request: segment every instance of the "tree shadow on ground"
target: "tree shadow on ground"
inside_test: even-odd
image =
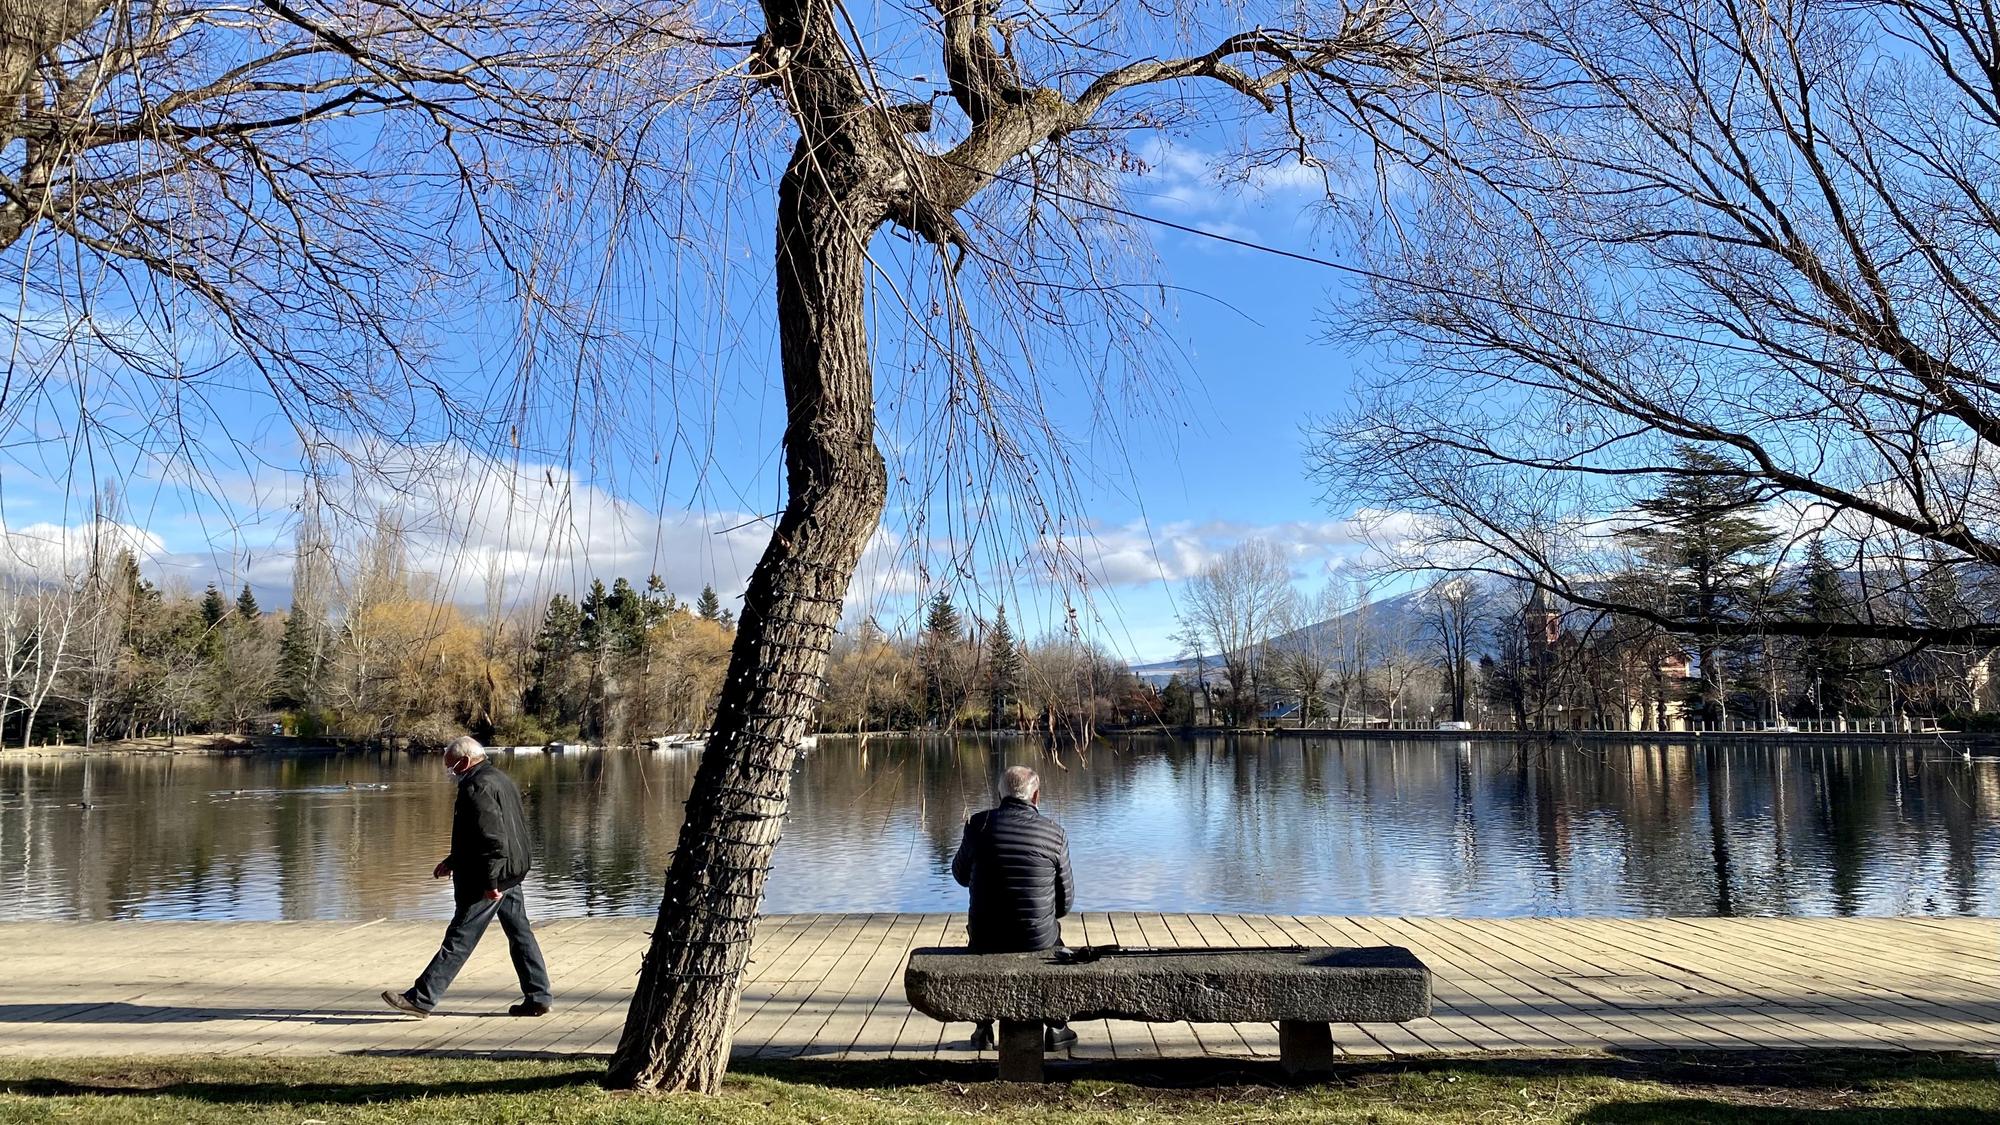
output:
[[[0,1082],[0,1095],[32,1097],[147,1096],[190,1100],[220,1105],[364,1105],[439,1098],[520,1095],[602,1084],[603,1070],[598,1067],[527,1076],[505,1077],[470,1077],[449,1081],[324,1081],[305,1074],[287,1078],[282,1072],[257,1080],[233,1081],[212,1079],[190,1080],[175,1077],[169,1064],[156,1068],[133,1066],[123,1072],[87,1082],[33,1077]]]
[[[1004,1112],[1007,1106],[1137,1108],[1245,1106],[1285,1096],[1285,1090],[1321,1084],[1364,1099],[1377,1090],[1393,1100],[1412,1078],[1436,1083],[1488,1081],[1547,1089],[1557,1081],[1604,1079],[1656,1083],[1670,1088],[1639,1091],[1647,1097],[1580,1105],[1566,1120],[1595,1125],[1641,1125],[1709,1121],[1771,1125],[1852,1125],[1889,1120],[1924,1125],[1969,1125],[1994,1121],[1991,1109],[1954,1106],[1888,1109],[1864,1105],[1867,1098],[1903,1082],[1925,1081],[1948,1093],[1953,1084],[2000,1084],[1991,1059],[1965,1055],[1854,1051],[1782,1052],[1621,1052],[1607,1054],[1431,1056],[1352,1059],[1313,1079],[1289,1079],[1272,1061],[1191,1059],[1071,1062],[1050,1061],[1048,1085],[996,1084],[992,1062],[741,1060],[732,1069],[736,1075],[849,1090],[888,1091],[923,1088],[964,1097],[984,1112]],[[159,1096],[223,1105],[362,1105],[457,1097],[492,1097],[600,1087],[604,1076],[602,1059],[528,1054],[391,1052],[363,1053],[391,1073],[343,1077],[339,1067],[368,1065],[360,1058],[231,1060],[230,1072],[216,1073],[213,1060],[125,1060],[86,1079],[27,1074],[0,1082],[0,1094],[26,1097]],[[395,1073],[398,1055],[414,1063],[451,1059],[468,1064],[444,1075],[407,1067],[408,1077]],[[549,1059],[546,1071],[508,1074],[493,1065],[501,1060]],[[1129,1088],[1109,1098],[1094,1083],[1121,1083]]]
[[[264,1006],[237,1007],[140,1005],[123,1002],[81,1002],[62,1004],[0,1004],[0,1023],[28,1026],[57,1023],[88,1024],[167,1024],[181,1022],[287,1020],[302,1023],[341,1025],[408,1022],[412,1017],[385,1008],[364,1010],[287,1008]]]
[[[1781,1051],[1678,1051],[1622,1049],[1599,1053],[1519,1053],[1346,1057],[1324,1074],[1288,1078],[1273,1059],[1164,1059],[1067,1061],[1052,1055],[1045,1066],[1051,1084],[1085,1080],[1111,1081],[1158,1089],[1209,1088],[1249,1084],[1287,1086],[1329,1084],[1363,1087],[1403,1076],[1452,1076],[1512,1081],[1607,1079],[1706,1088],[1747,1088],[1800,1091],[1847,1090],[1916,1078],[1997,1081],[1994,1060],[1962,1054],[1855,1050]],[[882,1088],[993,1081],[993,1061],[908,1061],[854,1062],[750,1059],[733,1062],[731,1071],[840,1088]]]

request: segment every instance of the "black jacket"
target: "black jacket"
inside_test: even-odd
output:
[[[981,952],[1033,951],[1054,948],[1062,943],[1057,919],[1068,914],[1074,900],[1074,887],[1064,830],[1026,801],[1008,797],[999,807],[974,814],[965,826],[963,840],[953,862],[954,879],[971,890],[968,929],[972,949]]]
[[[522,882],[530,867],[529,831],[519,790],[508,776],[488,762],[482,762],[460,779],[453,819],[449,861],[457,898],[463,902],[478,898],[491,889],[506,890]]]

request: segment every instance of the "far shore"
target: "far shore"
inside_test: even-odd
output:
[[[132,739],[110,739],[98,741],[91,745],[54,743],[37,746],[0,748],[0,759],[90,756],[167,756],[176,755],[215,756],[273,753],[329,752],[346,748],[334,743],[279,736],[259,736],[223,733],[202,733]]]
[[[1474,743],[1645,744],[1883,745],[1946,744],[1956,749],[1992,747],[2000,738],[1992,734],[1951,731],[1899,732],[1812,732],[1755,730],[1724,732],[1571,730],[1535,731],[1296,727],[1244,728],[1204,727],[1175,730],[1155,728],[1096,731],[1092,741],[1139,737],[1264,739],[1295,740],[1300,738],[1427,742],[1453,745]],[[354,742],[281,736],[209,733],[100,741],[92,745],[52,743],[40,746],[0,748],[0,760],[113,756],[220,756],[313,754],[385,749]],[[814,737],[839,742],[909,739],[963,738],[1040,739],[1048,737],[1041,731],[968,729],[953,731],[824,731]],[[644,746],[587,746],[571,744],[570,750],[636,750]],[[506,754],[523,748],[496,745],[495,750]],[[1056,739],[1066,747],[1073,746],[1064,735]]]

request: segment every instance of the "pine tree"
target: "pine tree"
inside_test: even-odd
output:
[[[217,586],[212,583],[207,586],[202,606],[202,619],[205,627],[212,630],[219,626],[227,613],[227,605]]]
[[[1759,485],[1730,461],[1698,447],[1685,445],[1676,448],[1677,468],[1659,495],[1639,502],[1635,507],[1656,521],[1626,533],[1665,574],[1671,612],[1701,624],[1750,621],[1763,609],[1764,575],[1777,534],[1753,515],[1764,501]],[[1728,683],[1722,664],[1726,648],[1712,633],[1701,633],[1696,644],[1701,669],[1698,696],[1703,718],[1713,722],[1724,718]]]
[[[925,679],[927,708],[932,722],[947,729],[954,725],[963,686],[960,681],[958,649],[963,639],[963,623],[946,590],[939,590],[929,602],[921,646],[920,660]]]
[[[615,580],[606,605],[610,643],[615,651],[627,654],[638,652],[644,644],[647,621],[646,606],[638,591],[623,577]]]
[[[610,594],[600,579],[595,579],[580,606],[581,618],[581,643],[583,648],[593,653],[598,653],[607,650],[611,643],[614,631],[612,619]]]
[[[279,703],[288,707],[309,709],[318,706],[320,697],[326,623],[309,608],[295,602],[287,618],[279,649]]]
[[[1174,674],[1161,692],[1161,718],[1164,724],[1178,728],[1192,727],[1196,719],[1196,700],[1190,687],[1180,675]]]
[[[261,617],[261,610],[250,588],[246,582],[236,602],[236,611],[240,619],[245,622],[255,622]]]
[[[711,621],[719,621],[721,614],[720,600],[712,586],[705,584],[695,605],[697,616],[704,620]]]
[[[656,573],[648,577],[645,589],[644,602],[645,627],[649,631],[682,607],[668,589],[662,577]]]
[[[996,729],[1002,727],[1016,692],[1022,664],[1021,657],[1010,629],[1003,604],[997,608],[995,622],[989,635],[986,672],[989,697],[989,725]]]
[[[552,725],[564,725],[577,720],[579,710],[574,695],[573,661],[584,646],[584,616],[578,605],[565,595],[557,594],[551,598],[533,642],[534,653],[529,687],[523,701],[525,711]]]
[[[1801,644],[1799,664],[1819,716],[1843,716],[1859,697],[1859,686],[1853,669],[1856,662],[1856,642],[1848,637],[1809,637]],[[1808,620],[1828,624],[1848,624],[1858,620],[1856,604],[1838,567],[1833,562],[1822,540],[1815,537],[1806,548],[1804,586],[1800,600],[1801,615]]]

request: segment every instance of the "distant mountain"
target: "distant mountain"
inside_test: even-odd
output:
[[[1428,590],[1416,590],[1373,601],[1367,607],[1278,636],[1268,642],[1271,647],[1279,648],[1311,639],[1316,634],[1330,642],[1336,636],[1351,635],[1356,618],[1365,615],[1367,630],[1377,646],[1392,638],[1414,650],[1432,644],[1430,596]],[[1141,680],[1156,687],[1165,685],[1174,675],[1192,676],[1196,666],[1194,657],[1133,666],[1132,670]],[[1482,652],[1491,650],[1495,623],[1489,612],[1488,619],[1480,622],[1480,635],[1474,638],[1473,651]],[[1222,662],[1214,657],[1205,657],[1212,674]]]

